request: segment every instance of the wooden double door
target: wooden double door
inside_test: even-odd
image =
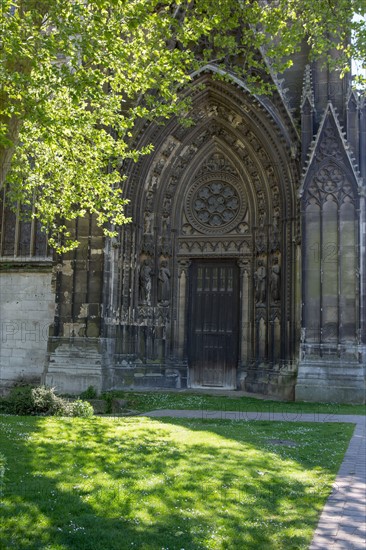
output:
[[[239,270],[235,262],[225,261],[197,261],[192,261],[190,276],[189,310],[188,319],[188,356],[191,387],[212,387],[232,389],[236,388],[236,375],[238,362],[239,322]]]

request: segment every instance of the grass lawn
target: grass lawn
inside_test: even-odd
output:
[[[345,414],[364,415],[366,411],[365,405],[359,405],[328,403],[315,403],[274,401],[269,399],[264,400],[253,397],[240,396],[236,397],[233,391],[233,396],[227,397],[225,396],[184,392],[158,392],[154,391],[144,392],[114,391],[109,394],[126,399],[128,404],[128,408],[141,412],[145,412],[157,409],[196,409],[200,410],[235,411],[261,412],[268,413],[285,413],[284,420],[286,420],[286,413],[294,413],[298,415],[305,414],[314,414],[314,422],[317,414],[326,414],[330,417],[336,414]]]
[[[7,460],[5,486],[0,503],[0,549],[97,550],[183,550],[223,549],[232,550],[263,549],[307,549],[320,514],[353,431],[353,425],[323,423],[313,424],[258,422],[238,422],[225,420],[151,419],[143,417],[81,419],[46,417],[15,417],[2,415],[0,419],[1,449]]]

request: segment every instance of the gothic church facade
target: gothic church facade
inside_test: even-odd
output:
[[[196,75],[192,95],[192,124],[187,127],[174,118],[163,126],[145,123],[136,137],[139,147],[153,142],[155,152],[126,167],[128,178],[123,187],[133,222],[121,228],[117,239],[104,239],[91,217],[77,222],[74,232],[81,244],[75,252],[58,258],[51,256],[36,222],[26,223],[1,204],[0,312],[1,320],[0,384],[4,389],[20,379],[41,381],[65,393],[77,393],[92,385],[100,391],[127,388],[192,388],[241,390],[299,400],[362,403],[365,399],[366,333],[366,101],[344,81],[300,56],[271,96],[254,96],[239,77],[226,82],[215,78],[218,68],[211,64]]]

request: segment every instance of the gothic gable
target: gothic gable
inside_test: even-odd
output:
[[[306,189],[311,186],[315,175],[323,170],[323,179],[325,174],[324,169],[328,172],[329,177],[336,187],[337,172],[336,167],[346,175],[356,194],[361,183],[356,162],[353,156],[349,145],[345,139],[335,111],[331,103],[329,103],[325,112],[317,135],[310,149],[309,158],[303,174],[302,183],[300,190],[300,195],[303,195]]]

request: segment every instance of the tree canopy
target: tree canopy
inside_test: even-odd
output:
[[[6,185],[11,201],[34,205],[34,212],[50,236],[50,244],[60,251],[77,245],[67,234],[65,222],[92,212],[106,233],[111,235],[114,227],[126,222],[122,190],[123,162],[127,159],[135,160],[151,151],[153,146],[137,149],[133,139],[135,124],[142,119],[159,122],[174,115],[184,118],[189,108],[187,94],[183,100],[180,90],[190,85],[192,73],[207,62],[214,62],[242,75],[259,93],[265,93],[266,86],[262,77],[268,71],[278,73],[291,66],[293,55],[305,41],[309,46],[309,58],[322,58],[343,75],[349,70],[351,57],[365,64],[366,54],[365,0],[215,0],[175,0],[1,0],[0,27],[0,187]],[[338,53],[336,61],[328,55],[335,47]],[[354,13],[362,17],[355,20]]]

